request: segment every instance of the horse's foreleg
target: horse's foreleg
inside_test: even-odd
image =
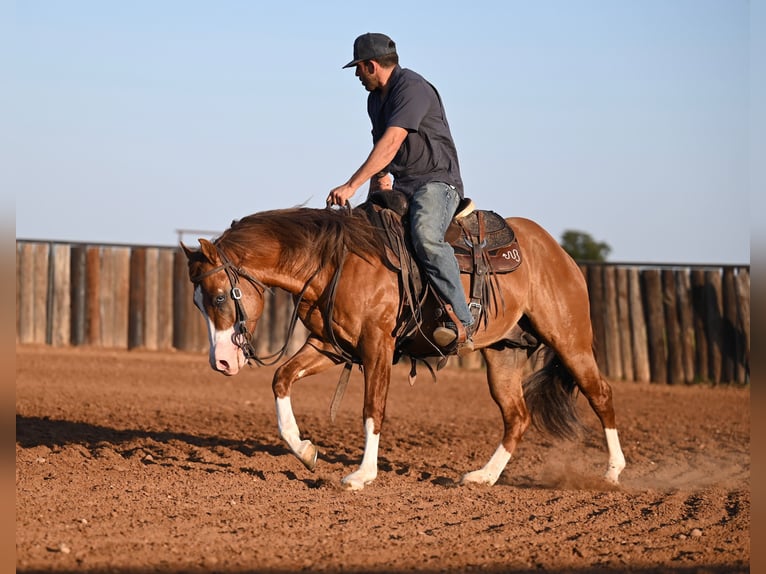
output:
[[[320,352],[321,342],[310,338],[307,342],[295,355],[276,370],[272,385],[276,403],[276,411],[279,434],[296,457],[310,470],[314,470],[317,458],[317,449],[309,440],[301,440],[299,428],[292,409],[290,394],[293,383],[299,379],[321,372],[336,364],[328,356]]]
[[[504,425],[503,439],[485,466],[478,470],[468,473],[462,477],[461,484],[480,484],[493,485],[499,478],[510,459],[516,446],[529,425],[531,420],[524,401],[521,381],[523,364],[526,360],[526,352],[518,349],[493,350],[489,347],[482,350],[487,366],[488,380],[491,394],[500,409]]]
[[[359,490],[363,489],[365,485],[373,481],[377,476],[377,463],[380,431],[375,432],[375,420],[371,417],[365,420],[365,446],[363,458],[359,469],[343,478],[341,482],[348,490]]]
[[[365,448],[361,464],[359,469],[342,479],[342,484],[350,490],[360,490],[377,477],[377,464],[379,444],[379,437],[385,411],[385,407],[391,372],[389,354],[381,353],[383,357],[370,366],[365,365],[365,393],[363,415],[365,434]]]
[[[315,468],[318,454],[315,446],[308,440],[301,440],[299,428],[295,419],[292,409],[290,397],[276,397],[276,405],[277,419],[280,437],[284,440],[294,455],[305,465],[307,469],[313,471]]]

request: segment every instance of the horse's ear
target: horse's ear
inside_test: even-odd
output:
[[[197,250],[193,250],[189,248],[182,242],[180,242],[180,245],[187,258],[191,260],[196,253],[198,253],[198,251]]]
[[[200,247],[200,252],[207,258],[210,263],[215,263],[217,260],[217,251],[215,247],[209,240],[202,238],[199,239]]]

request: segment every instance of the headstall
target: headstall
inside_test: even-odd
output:
[[[288,327],[286,339],[282,348],[264,357],[258,357],[252,343],[253,335],[247,327],[247,314],[241,301],[242,293],[238,286],[240,277],[244,278],[258,290],[262,297],[266,290],[272,292],[269,286],[251,275],[240,267],[234,265],[221,249],[215,245],[221,264],[202,273],[192,278],[191,281],[196,284],[203,279],[221,271],[226,273],[231,286],[230,297],[234,303],[236,316],[232,338],[232,342],[242,350],[248,365],[251,360],[261,366],[270,366],[275,364],[285,355],[297,322],[299,305],[309,285],[319,270],[317,270],[306,283],[298,296]]]

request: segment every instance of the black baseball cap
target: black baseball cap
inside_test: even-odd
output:
[[[392,54],[396,54],[396,46],[394,41],[386,35],[381,33],[367,33],[355,38],[353,54],[354,59],[342,68],[348,68],[354,66],[360,62],[373,59]]]

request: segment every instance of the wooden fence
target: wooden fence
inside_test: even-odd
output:
[[[185,255],[177,248],[115,245],[100,245],[16,240],[16,343],[134,349],[208,351],[207,335],[201,313],[192,305],[192,288],[188,280]],[[589,286],[591,309],[599,366],[610,379],[664,383],[687,383],[705,381],[720,383],[749,383],[750,317],[750,266],[654,266],[635,264],[581,264]],[[279,290],[267,294],[265,310],[256,332],[255,347],[260,355],[282,347],[292,309],[291,295]],[[288,346],[296,351],[305,339],[306,331],[299,325]],[[468,368],[482,365],[478,352],[459,362]]]

